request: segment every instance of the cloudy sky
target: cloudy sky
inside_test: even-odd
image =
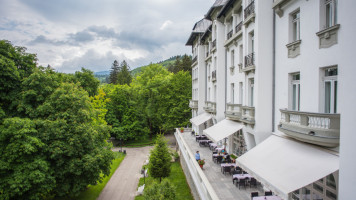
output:
[[[7,39],[17,46],[24,46],[28,48],[28,52],[37,54],[39,64],[45,66],[49,64],[58,71],[70,73],[77,71],[84,67],[96,72],[109,70],[114,60],[121,62],[124,58],[132,68],[163,60],[178,54],[191,54],[191,48],[184,46],[195,23],[204,17],[214,0],[0,0],[0,39]]]

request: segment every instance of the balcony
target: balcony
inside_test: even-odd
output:
[[[255,107],[243,106],[241,107],[242,111],[242,117],[240,121],[241,121],[247,124],[254,125],[255,123]]]
[[[202,108],[207,112],[215,114],[216,112],[216,103],[214,102],[209,101],[205,101],[205,107]]]
[[[252,53],[246,56],[245,57],[245,64],[243,69],[241,70],[244,72],[254,71],[255,69],[255,57],[254,53]]]
[[[281,120],[278,129],[289,136],[301,141],[322,146],[329,147],[335,147],[339,146],[340,132],[340,114],[336,114],[316,113],[307,112],[293,111],[285,109],[280,109],[281,115]]]
[[[232,119],[233,120],[241,120],[242,116],[241,112],[242,108],[241,110],[241,104],[234,104],[228,103],[226,104],[227,108],[225,112],[225,117],[228,117]]]
[[[216,81],[216,70],[212,71],[212,80],[213,82]]]
[[[244,25],[248,26],[249,23],[254,21],[255,17],[255,5],[253,0],[244,10]]]
[[[190,108],[193,109],[198,109],[198,100],[190,100],[189,105]]]
[[[210,52],[214,52],[216,49],[216,39],[212,42],[212,46]]]
[[[232,37],[233,33],[233,30],[229,31],[231,32],[228,32],[227,36],[227,40],[228,40]]]
[[[240,23],[236,25],[235,29],[235,33],[237,33],[242,30],[242,22],[240,22]]]
[[[193,65],[196,61],[197,63],[197,56],[195,56],[192,60]]]

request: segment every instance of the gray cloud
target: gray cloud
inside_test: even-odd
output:
[[[31,0],[0,0],[3,2],[0,14],[0,36],[4,36],[15,44],[21,46],[25,46],[36,52],[39,58],[39,63],[45,66],[49,63],[60,71],[71,72],[85,66],[95,71],[107,70],[115,59],[121,60],[126,59],[132,68],[150,63],[159,61],[178,54],[191,53],[191,48],[183,46],[189,36],[194,23],[202,18],[212,4],[214,0],[133,0],[90,0],[67,0],[53,1]],[[6,17],[6,24],[2,21]]]

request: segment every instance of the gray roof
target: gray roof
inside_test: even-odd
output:
[[[194,26],[191,34],[186,44],[187,45],[193,45],[193,43],[195,39],[199,34],[203,34],[209,27],[212,23],[211,21],[206,19],[201,19],[203,20],[198,21]]]
[[[212,7],[211,7],[205,16],[207,20],[208,19],[211,20],[211,15],[216,8],[224,6],[229,0],[216,0]]]
[[[228,1],[223,7],[219,13],[217,17],[219,18],[224,15],[225,17],[225,13],[229,11],[229,9],[231,9],[233,5],[236,1],[237,0],[228,0]]]

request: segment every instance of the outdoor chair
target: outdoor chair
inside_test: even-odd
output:
[[[217,156],[216,158],[216,162],[220,164],[222,161],[222,156]]]
[[[265,194],[265,196],[272,196],[272,194],[273,196],[272,191],[266,191]]]
[[[236,170],[243,170],[238,166],[237,165]]]
[[[259,196],[258,192],[251,192],[251,200],[254,198],[252,197],[256,197]]]
[[[231,172],[232,175],[237,174],[241,174],[241,171],[240,170],[236,170],[236,169]]]
[[[245,190],[246,188],[246,179],[239,179],[238,183],[237,181],[238,185],[239,190],[241,186],[244,186]]]
[[[230,173],[231,176],[231,167],[223,167],[223,172],[226,176],[226,173]]]
[[[253,184],[256,188],[257,186],[257,180],[255,178],[251,178],[249,182],[250,185],[250,189]]]

